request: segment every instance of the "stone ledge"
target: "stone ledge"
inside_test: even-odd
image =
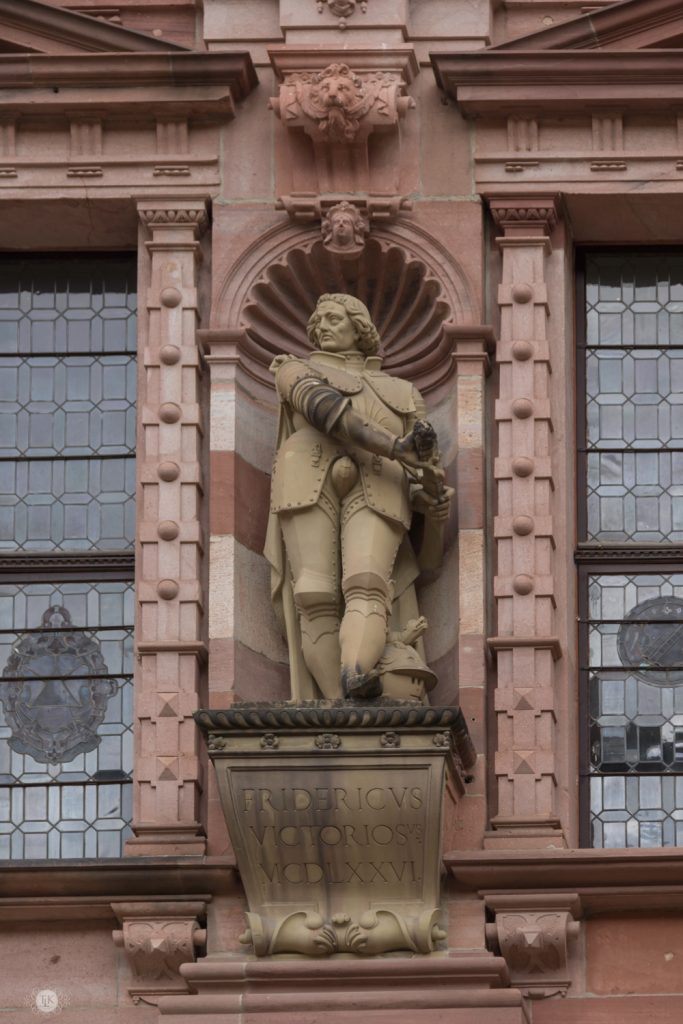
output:
[[[623,909],[638,910],[683,910],[683,851],[673,848],[657,849],[599,849],[485,850],[465,853],[451,852],[443,855],[446,868],[459,886],[484,894],[523,893],[545,894],[562,891],[571,891],[580,897],[584,916]]]
[[[221,1021],[277,1021],[281,1013],[286,1021],[307,1022],[320,1019],[323,1012],[327,1021],[348,1022],[350,1013],[364,1012],[367,1020],[375,1020],[374,1013],[382,1012],[381,1019],[396,1022],[430,1022],[436,1019],[434,1011],[448,1009],[452,1024],[462,1024],[471,1019],[471,1008],[476,1008],[478,1022],[523,1022],[527,1020],[521,992],[508,988],[509,974],[503,958],[485,954],[458,958],[441,957],[415,958],[398,957],[363,961],[255,961],[209,958],[181,967],[182,975],[196,995],[162,997],[159,1001],[160,1015],[190,1021],[193,1013],[207,1015],[201,1019]]]
[[[234,861],[221,857],[136,857],[109,860],[75,859],[66,861],[42,860],[3,863],[0,875],[0,920],[93,919],[114,920],[111,902],[134,902],[142,898],[147,901],[166,901],[179,898],[210,901],[213,895],[234,895],[241,898],[242,891]]]

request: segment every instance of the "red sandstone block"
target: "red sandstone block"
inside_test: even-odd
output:
[[[25,1007],[33,989],[50,989],[64,992],[72,1006],[115,1006],[117,999],[117,966],[118,952],[111,938],[112,924],[108,922],[66,921],[34,922],[28,923],[4,922],[0,936],[1,983],[0,988],[0,1019],[14,1022],[21,1018],[1,1012],[5,1007]],[[34,1021],[43,1014],[28,1010],[27,1020]],[[85,1015],[73,1024],[87,1020]],[[67,1024],[63,1015],[57,1018]],[[92,1011],[87,1021],[92,1021]]]
[[[288,665],[277,663],[238,642],[235,645],[235,688],[237,700],[260,701],[286,700],[290,697],[289,674]]]
[[[235,465],[236,457],[234,452],[222,451],[211,451],[210,456],[210,484],[209,517],[210,531],[211,535],[219,535],[234,534],[235,528]]]
[[[633,993],[683,993],[683,914],[649,916],[621,914],[617,916],[601,916],[586,922],[587,962],[586,991],[602,995],[629,995]]]
[[[485,754],[485,693],[482,687],[463,686],[461,680],[459,695],[459,704],[466,721],[470,736],[478,754]]]
[[[270,500],[270,476],[256,468],[237,454],[236,459],[235,531],[237,540],[251,550],[261,554],[264,546],[267,526]]]
[[[458,453],[456,461],[458,520],[461,529],[472,529],[483,528],[484,522],[483,452],[479,449],[461,449]]]
[[[461,634],[459,643],[458,658],[458,676],[460,687],[484,687],[486,678],[486,659],[484,645],[485,641],[482,634]]]
[[[679,1024],[683,1018],[683,997],[667,996],[646,996],[576,999],[538,1001],[533,1005],[533,1024]]]

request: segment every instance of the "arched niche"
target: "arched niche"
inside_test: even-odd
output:
[[[478,323],[478,308],[464,273],[449,251],[436,239],[416,224],[405,222],[374,227],[361,256],[344,260],[324,249],[318,227],[282,225],[265,234],[235,261],[216,300],[213,326],[240,332],[240,363],[251,379],[272,390],[273,379],[267,368],[275,355],[285,352],[306,354],[310,349],[305,328],[318,296],[326,292],[349,292],[367,304],[380,333],[385,370],[411,380],[426,395],[446,381],[453,370],[452,343],[447,326]]]

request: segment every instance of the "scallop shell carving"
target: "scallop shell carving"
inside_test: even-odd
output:
[[[382,339],[383,368],[388,372],[411,380],[424,392],[429,392],[450,375],[452,345],[443,326],[453,315],[440,283],[421,260],[397,245],[371,238],[357,261],[342,261],[327,251],[319,241],[308,247],[293,248],[265,268],[246,294],[240,319],[246,334],[242,346],[242,365],[251,376],[268,387],[273,386],[268,367],[274,357],[281,352],[306,355],[310,352],[305,326],[319,296],[327,292],[345,292],[356,296],[367,305]]]

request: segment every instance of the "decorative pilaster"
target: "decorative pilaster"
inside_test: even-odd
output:
[[[482,836],[486,824],[484,723],[486,716],[486,661],[485,639],[486,583],[485,546],[486,514],[485,497],[485,380],[490,370],[490,356],[494,350],[494,330],[488,325],[461,326],[448,325],[444,328],[453,346],[452,355],[456,374],[455,385],[457,406],[455,430],[457,451],[455,483],[458,530],[458,641],[457,690],[441,698],[457,700],[473,733],[473,740],[479,756],[473,784],[469,788],[462,814],[472,815],[476,801],[476,823],[470,819],[468,835]]]
[[[555,662],[561,653],[556,636],[553,525],[553,469],[551,457],[550,357],[545,325],[549,312],[544,263],[550,251],[550,234],[558,219],[553,196],[490,199],[493,220],[503,233],[497,240],[503,252],[502,280],[499,287],[500,339],[497,349],[500,381],[494,416],[498,426],[498,447],[494,467],[498,513],[494,522],[497,562],[494,584],[498,635],[488,641],[498,660],[498,686],[494,697],[498,728],[495,761],[499,808],[485,846],[565,846],[557,811],[555,683]]]
[[[120,925],[113,933],[114,944],[124,950],[133,973],[133,981],[127,990],[135,1003],[143,1002],[156,1005],[160,996],[187,993],[187,985],[179,973],[180,965],[195,962],[198,949],[206,944],[206,930],[200,926],[199,919],[205,917],[206,905],[204,901],[178,901],[115,903],[111,905]]]
[[[136,758],[134,826],[136,837],[127,844],[127,854],[203,853],[206,845],[198,819],[200,772],[197,738],[191,713],[197,707],[202,663],[205,658],[202,562],[204,545],[201,521],[203,416],[200,404],[200,359],[196,336],[198,317],[197,284],[198,238],[208,222],[204,200],[196,199],[142,201],[139,205],[140,220],[151,236],[144,246],[149,254],[146,299],[140,334],[142,362],[139,426],[140,490],[138,497],[138,555],[136,563],[136,589],[138,601],[136,687]]]
[[[531,999],[541,999],[558,995],[565,996],[571,984],[569,965],[571,943],[579,934],[580,899],[576,893],[560,893],[526,894],[525,893],[486,897],[486,908],[495,915],[495,923],[486,926],[487,939],[493,951],[503,956],[510,972],[511,985]]]

